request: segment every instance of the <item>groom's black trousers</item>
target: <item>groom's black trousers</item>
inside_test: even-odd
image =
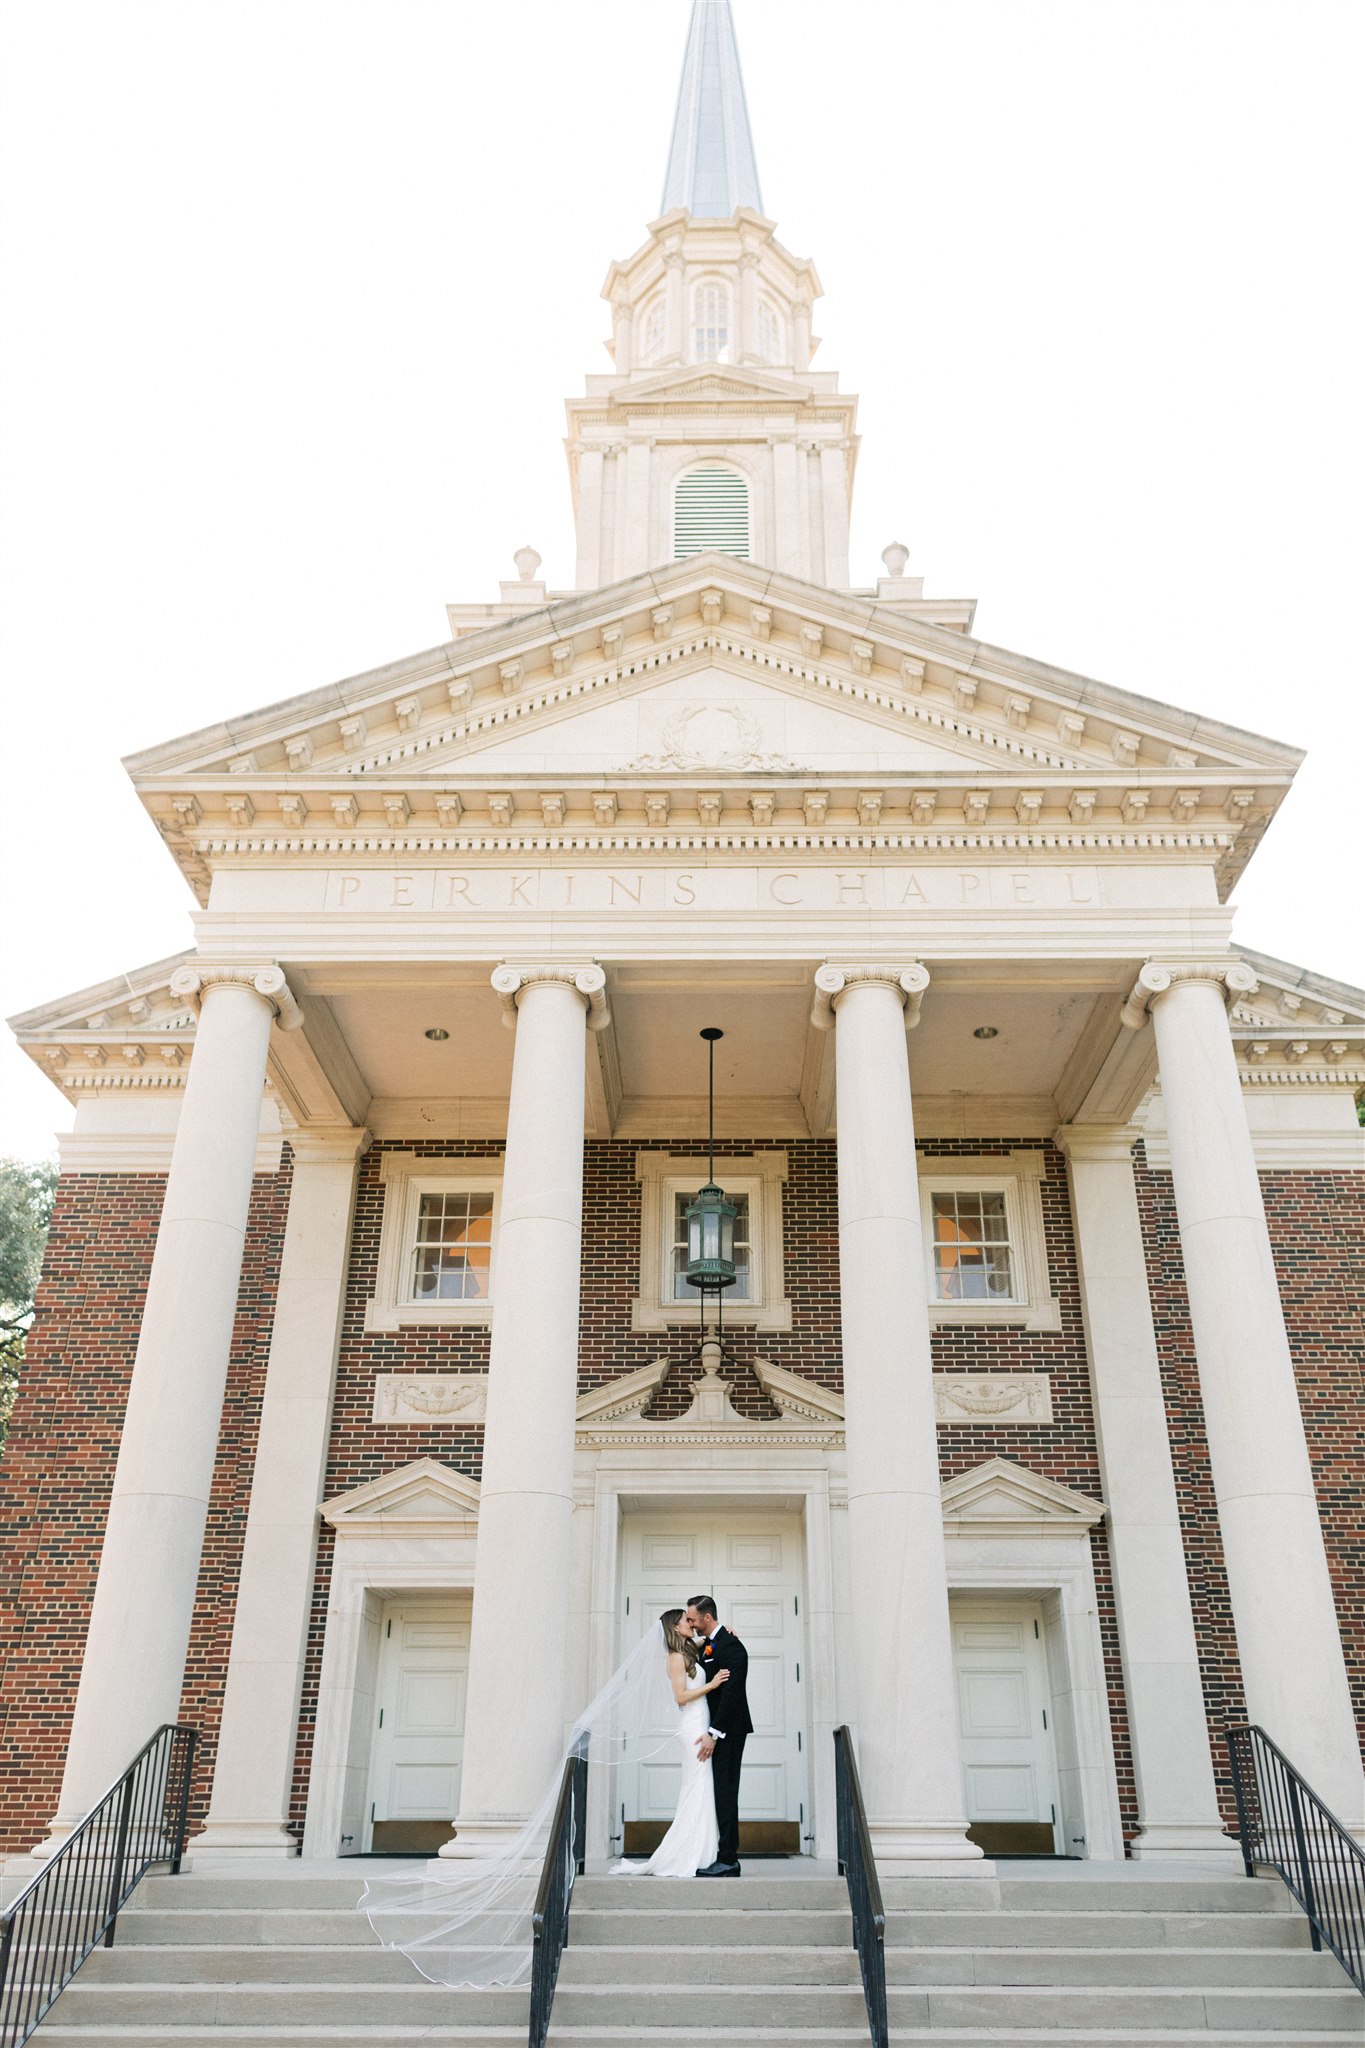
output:
[[[717,1741],[713,1754],[713,1784],[719,1835],[717,1860],[724,1864],[737,1864],[739,1859],[739,1787],[746,1732],[736,1731]]]

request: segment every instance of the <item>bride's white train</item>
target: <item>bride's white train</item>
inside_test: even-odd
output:
[[[537,1807],[514,1838],[493,1855],[442,1866],[437,1875],[424,1863],[412,1875],[376,1876],[368,1881],[360,1906],[384,1946],[404,1953],[427,1979],[451,1986],[515,1985],[529,1978],[532,1954],[532,1913],[564,1764],[573,1755],[586,1755],[593,1772],[618,1770],[682,1745],[682,1784],[675,1821],[649,1865],[617,1866],[689,1877],[715,1857],[717,1834],[711,1763],[697,1756],[697,1739],[707,1733],[706,1680],[700,1671],[689,1676],[681,1703],[675,1693],[665,1621],[661,1617],[575,1722],[558,1767]],[[667,1848],[667,1868],[654,1867]],[[681,1618],[681,1610],[669,1610],[670,1624]]]

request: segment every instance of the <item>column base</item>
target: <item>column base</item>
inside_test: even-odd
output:
[[[215,1823],[211,1819],[201,1833],[188,1843],[187,1852],[196,1869],[248,1860],[298,1858],[301,1847],[298,1837],[289,1833],[277,1822],[233,1822]]]
[[[1127,1848],[1130,1860],[1148,1862],[1167,1861],[1227,1862],[1241,1868],[1242,1859],[1239,1847],[1215,1823],[1167,1824],[1156,1823],[1143,1827]]]
[[[878,1872],[883,1876],[911,1876],[994,1877],[997,1866],[966,1836],[964,1821],[958,1825],[870,1820],[869,1831]]]
[[[455,1860],[476,1860],[504,1852],[519,1838],[526,1825],[524,1821],[509,1818],[505,1820],[459,1821],[457,1833],[439,1849],[434,1867],[439,1869],[441,1862]]]

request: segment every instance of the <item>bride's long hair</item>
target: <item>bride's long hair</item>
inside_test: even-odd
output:
[[[670,1609],[661,1614],[660,1619],[667,1650],[683,1655],[687,1677],[694,1676],[698,1667],[699,1659],[693,1640],[680,1631],[678,1624],[683,1620],[685,1609]]]

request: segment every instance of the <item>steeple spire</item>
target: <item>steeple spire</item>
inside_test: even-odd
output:
[[[762,213],[762,200],[730,0],[694,0],[661,211],[685,208],[694,218],[729,219],[741,206]]]

